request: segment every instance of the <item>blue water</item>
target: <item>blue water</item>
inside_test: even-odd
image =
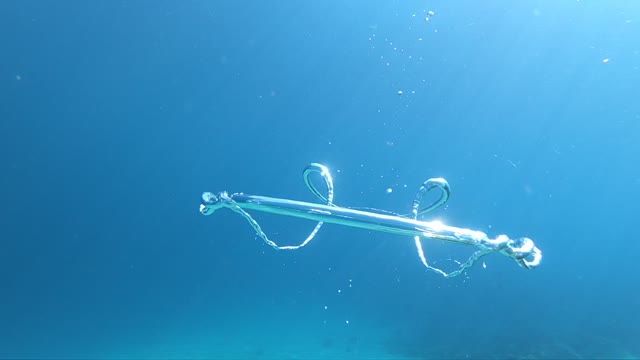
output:
[[[640,358],[640,294],[636,272],[640,245],[637,234],[640,194],[640,42],[640,4],[630,1],[278,1],[0,1],[0,358],[217,359],[437,359],[446,358],[519,359]],[[226,209],[205,218],[198,211],[201,192],[222,190],[316,202],[302,181],[302,169],[311,162],[323,163],[333,172],[337,205],[407,213],[418,188],[429,177],[446,177],[453,192],[448,204],[423,218],[497,235],[532,238],[545,255],[538,269],[525,269],[501,254],[490,254],[460,276],[447,279],[424,268],[409,237],[326,224],[308,246],[296,251],[275,251],[263,243],[242,217]],[[298,244],[315,225],[311,221],[251,212],[269,236],[280,244]],[[462,245],[423,240],[428,261],[451,271],[474,251]]]

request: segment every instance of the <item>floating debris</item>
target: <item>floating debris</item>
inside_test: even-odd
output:
[[[425,22],[429,22],[430,18],[435,15],[434,11],[430,10],[427,13],[427,17],[425,17]]]

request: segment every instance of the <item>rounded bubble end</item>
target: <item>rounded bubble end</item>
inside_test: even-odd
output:
[[[200,213],[204,215],[211,215],[216,210],[221,207],[221,198],[222,197],[210,192],[204,192],[202,195],[202,203],[199,209]]]
[[[210,215],[216,210],[203,204],[201,204],[199,209],[200,213],[206,216],[206,215]]]
[[[218,196],[213,193],[209,192],[204,192],[202,195],[202,199],[203,203],[208,204],[215,204],[219,202],[219,200]]]

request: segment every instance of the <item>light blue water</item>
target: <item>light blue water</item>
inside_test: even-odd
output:
[[[132,1],[0,2],[0,199],[0,358],[208,358],[225,359],[638,358],[640,354],[640,297],[636,272],[640,243],[635,238],[640,190],[640,101],[640,6],[630,1],[307,1],[298,2]],[[527,270],[496,253],[458,278],[446,279],[424,270],[410,238],[327,224],[307,247],[295,252],[275,251],[264,244],[240,215],[221,210],[209,218],[197,213],[201,192],[225,190],[314,202],[301,177],[302,168],[312,161],[329,166],[336,184],[335,204],[407,213],[418,187],[429,177],[445,177],[453,188],[449,204],[426,218],[489,233],[531,237],[545,254],[540,268]],[[281,244],[297,244],[314,228],[312,222],[256,213],[255,217],[269,235]],[[424,240],[426,256],[435,265],[451,270],[472,252],[470,248]]]

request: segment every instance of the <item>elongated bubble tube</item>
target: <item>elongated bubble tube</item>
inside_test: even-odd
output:
[[[505,235],[500,235],[491,240],[484,232],[448,226],[436,221],[418,221],[418,216],[434,210],[447,202],[450,195],[450,187],[444,178],[433,178],[424,182],[420,188],[413,203],[411,214],[405,215],[387,212],[366,211],[337,206],[333,202],[333,180],[328,169],[323,164],[313,163],[304,168],[303,178],[306,185],[315,196],[325,204],[320,204],[238,193],[230,194],[223,192],[216,194],[209,192],[203,193],[200,211],[203,215],[210,215],[220,208],[228,208],[244,217],[266,244],[278,250],[295,250],[307,245],[315,236],[324,223],[329,223],[400,235],[413,236],[420,260],[427,269],[447,277],[454,277],[461,274],[482,257],[490,253],[497,252],[513,259],[522,267],[528,269],[537,267],[541,262],[542,254],[531,239],[524,237],[512,239]],[[312,220],[318,222],[308,237],[300,245],[288,246],[279,246],[267,236],[260,226],[246,210],[252,210]],[[473,246],[477,249],[467,261],[459,265],[457,269],[449,273],[429,265],[425,257],[421,241],[422,238],[439,240]],[[430,205],[422,208],[420,206],[423,196],[432,189],[439,189],[440,197]],[[327,190],[326,198],[312,183],[309,176],[314,173],[319,173],[325,183]]]

